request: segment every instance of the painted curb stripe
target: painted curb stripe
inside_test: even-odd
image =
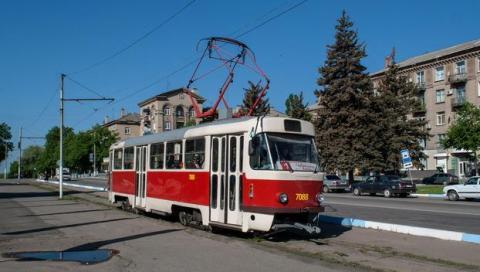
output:
[[[445,240],[461,241],[480,244],[480,235],[474,234],[443,230],[428,228],[418,227],[403,225],[361,220],[360,219],[339,217],[332,216],[320,215],[319,217],[319,221],[349,227],[355,227],[388,231],[418,236],[429,237]]]
[[[417,197],[421,197],[436,198],[444,198],[447,196],[444,194],[411,194],[411,196]]]
[[[86,185],[82,185],[65,182],[63,182],[63,185],[67,186],[80,188],[93,190],[98,191],[106,191],[106,189],[101,187],[90,186]],[[35,181],[41,182],[55,184],[59,184],[59,182],[57,181],[47,181],[38,179]]]

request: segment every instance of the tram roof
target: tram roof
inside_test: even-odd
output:
[[[283,128],[283,120],[288,119],[292,120],[292,118],[276,117],[254,117],[251,116],[247,117],[223,119],[201,124],[195,126],[182,128],[163,132],[134,137],[125,140],[125,141],[114,144],[113,148],[124,146],[129,146],[146,145],[152,143],[178,140],[186,138],[190,138],[199,137],[207,135],[230,134],[248,131],[252,126],[257,126],[258,131],[256,132],[260,132],[264,130],[263,126],[263,122],[266,121],[276,120],[281,121]],[[306,127],[304,133],[313,135],[313,127],[309,122],[298,120],[301,122],[310,124],[309,127]],[[259,121],[258,126],[257,123],[257,118]]]

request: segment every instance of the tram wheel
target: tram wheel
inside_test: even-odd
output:
[[[182,225],[187,226],[189,225],[192,219],[192,215],[191,214],[186,212],[187,211],[180,211],[178,214],[179,220]]]

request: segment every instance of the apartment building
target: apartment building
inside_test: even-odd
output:
[[[152,133],[157,133],[183,127],[191,123],[199,123],[202,119],[195,118],[195,114],[191,100],[188,94],[186,94],[184,88],[180,88],[168,91],[149,98],[139,103],[141,121],[140,124],[140,131],[141,135]],[[194,96],[200,108],[205,101],[206,100],[194,91]]]
[[[455,174],[461,177],[467,175],[471,172],[473,165],[471,161],[471,152],[467,150],[444,149],[439,141],[445,137],[448,127],[454,122],[458,109],[467,102],[480,106],[480,40],[475,40],[408,59],[398,63],[401,72],[417,84],[419,90],[418,99],[422,102],[422,106],[414,112],[412,118],[424,119],[428,121],[427,127],[432,137],[423,143],[428,160],[424,161],[425,169],[438,169]],[[371,74],[374,87],[378,87],[379,82],[384,76],[385,69]]]
[[[131,137],[140,136],[140,115],[137,113],[126,113],[125,109],[121,108],[120,116],[118,119],[110,120],[107,115],[105,118],[103,126],[112,131],[118,136],[118,140],[122,141]]]

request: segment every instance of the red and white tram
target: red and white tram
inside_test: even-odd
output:
[[[323,173],[319,171],[317,154],[314,142],[314,129],[311,123],[295,119],[276,117],[244,117],[233,119],[227,119],[185,128],[133,138],[112,145],[110,152],[110,164],[111,168],[109,198],[111,202],[121,202],[134,208],[156,213],[178,215],[181,223],[238,229],[244,232],[254,231],[267,232],[292,228],[313,233],[320,232],[319,228],[311,226],[312,218],[324,210],[322,206]]]

